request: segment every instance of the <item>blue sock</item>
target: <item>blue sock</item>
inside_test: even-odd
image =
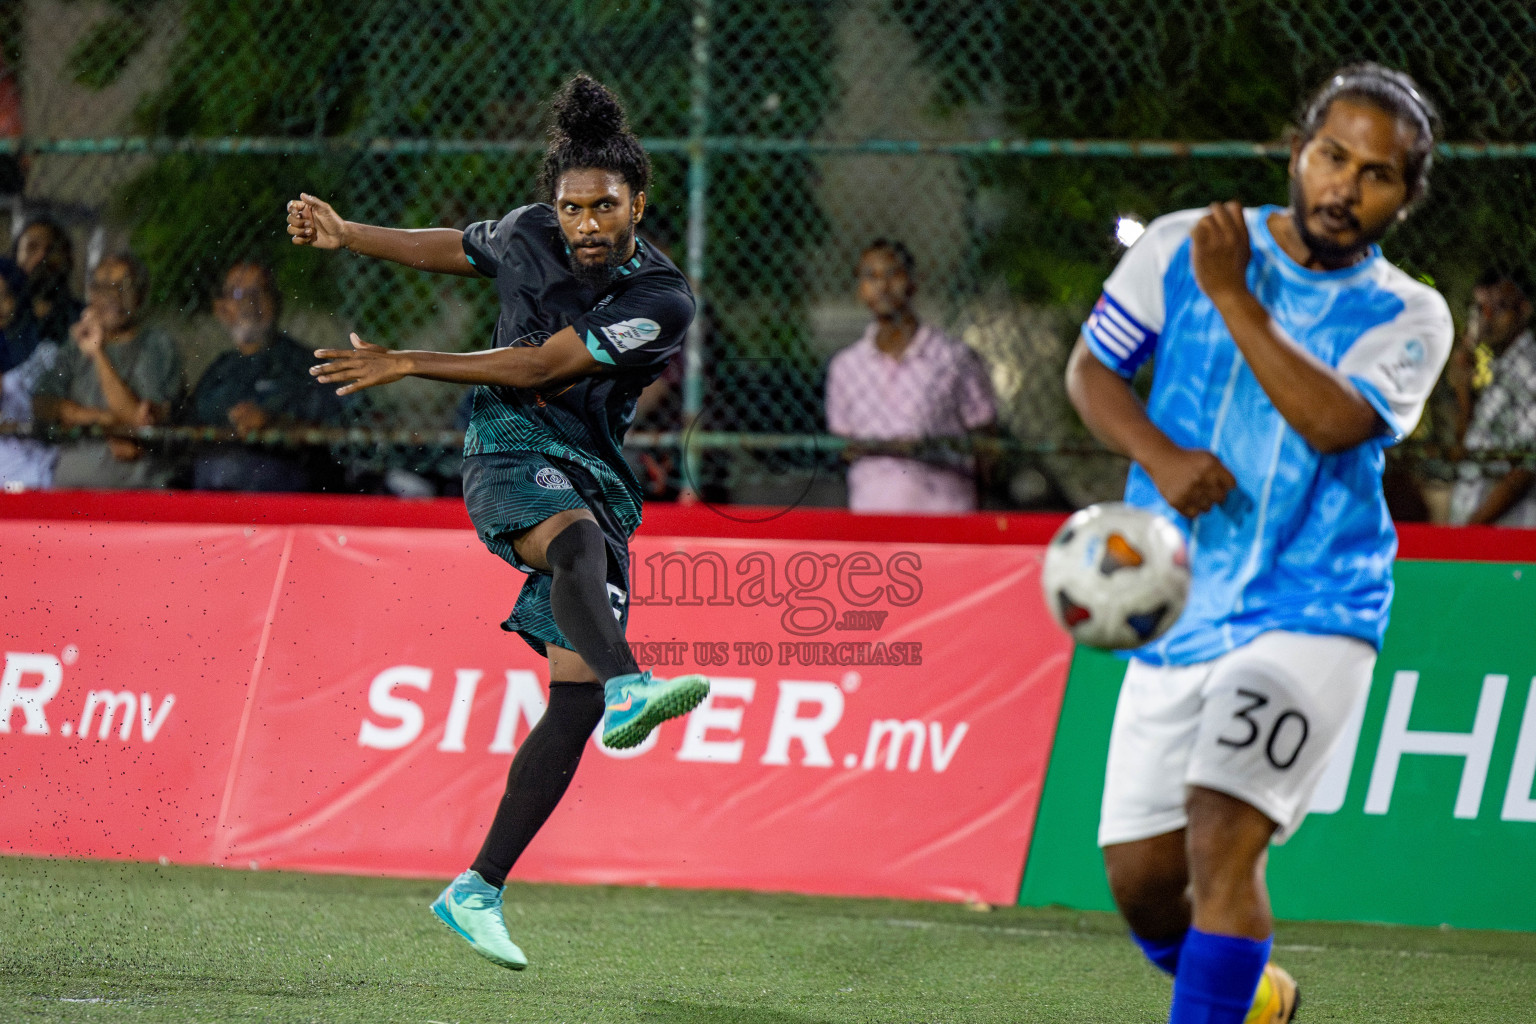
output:
[[[1181,953],[1190,930],[1187,930],[1172,941],[1155,941],[1144,938],[1132,932],[1130,937],[1141,949],[1147,959],[1165,973],[1172,975],[1176,974]]]
[[[1273,937],[1262,940],[1210,934],[1191,927],[1187,934],[1174,982],[1169,1024],[1241,1024],[1248,1011],[1270,954]]]

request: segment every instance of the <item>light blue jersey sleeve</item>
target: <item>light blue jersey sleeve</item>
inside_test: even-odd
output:
[[[1413,281],[1393,267],[1387,272],[1397,279],[1389,284],[1404,302],[1403,309],[1391,320],[1365,330],[1343,355],[1336,368],[1345,374],[1381,417],[1392,444],[1411,434],[1421,418],[1424,406],[1447,360],[1455,333],[1449,308],[1438,291]]]
[[[1081,332],[1089,348],[1100,362],[1128,380],[1154,352],[1166,320],[1164,279],[1176,255],[1187,242],[1194,225],[1207,211],[1198,208],[1158,217],[1127,252],[1106,281],[1103,292]]]

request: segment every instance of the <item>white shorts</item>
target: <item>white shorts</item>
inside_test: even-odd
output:
[[[1375,648],[1356,638],[1273,631],[1262,634],[1248,644],[1208,662],[1185,666],[1154,666],[1132,659],[1121,687],[1112,729],[1098,838],[1099,846],[1142,840],[1186,827],[1186,787],[1199,786],[1229,794],[1257,808],[1278,825],[1274,842],[1284,842],[1300,824],[1340,734],[1361,695],[1368,690],[1376,658]]]

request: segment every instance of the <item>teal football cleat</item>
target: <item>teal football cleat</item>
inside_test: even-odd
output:
[[[601,743],[614,750],[639,746],[656,726],[667,720],[687,713],[697,706],[709,694],[709,681],[702,675],[681,676],[671,680],[653,679],[650,672],[621,675],[608,680],[605,685],[606,705]]]
[[[431,910],[442,922],[467,941],[477,953],[500,966],[514,970],[523,970],[527,965],[526,956],[508,935],[503,917],[501,892],[490,885],[475,870],[467,870],[455,878],[431,905]]]

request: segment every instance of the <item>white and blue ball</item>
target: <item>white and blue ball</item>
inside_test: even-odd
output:
[[[1190,582],[1187,548],[1182,533],[1167,518],[1122,502],[1094,504],[1077,512],[1059,529],[1047,548],[1042,575],[1045,602],[1054,619],[1080,644],[1105,649],[1138,648],[1157,639],[1177,621],[1186,603]]]

